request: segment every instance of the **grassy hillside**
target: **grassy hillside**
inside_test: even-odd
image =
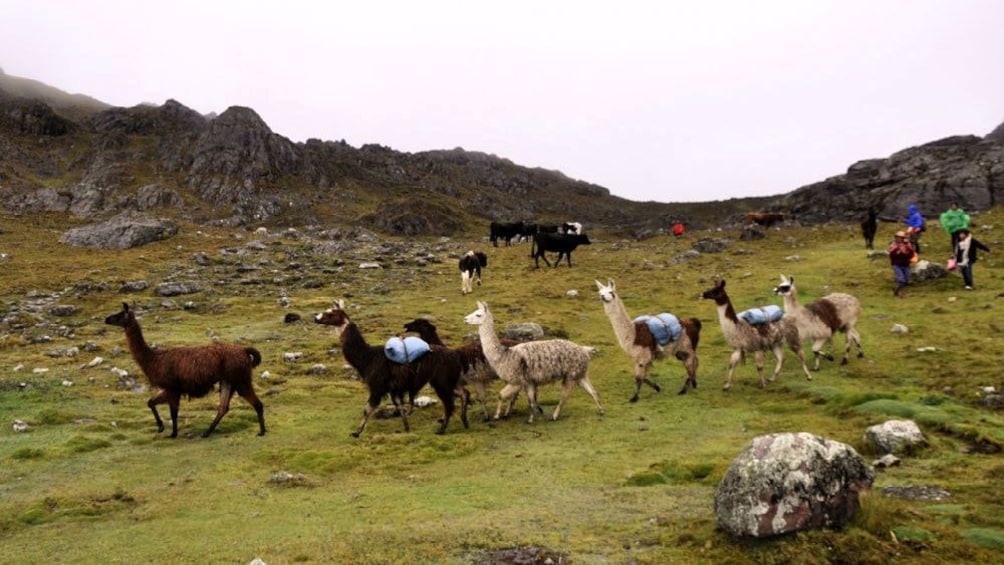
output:
[[[915,286],[906,299],[894,299],[888,261],[868,258],[855,227],[834,225],[771,231],[764,242],[739,242],[734,232],[695,233],[681,239],[622,240],[610,234],[590,233],[595,244],[575,251],[573,268],[533,269],[526,245],[494,249],[481,240],[394,241],[374,256],[386,269],[358,270],[358,257],[293,234],[269,235],[258,250],[248,246],[249,232],[185,225],[174,239],[127,251],[81,251],[53,243],[68,225],[64,217],[0,218],[4,317],[0,342],[0,553],[8,563],[119,562],[246,563],[259,556],[267,563],[465,563],[481,561],[500,549],[535,545],[574,563],[929,563],[998,561],[1004,545],[1003,463],[997,450],[1004,441],[1004,417],[983,405],[981,387],[1004,388],[998,364],[1002,341],[1000,227],[976,234],[995,251],[976,265],[976,291],[963,291],[959,275]],[[416,316],[432,316],[445,342],[458,343],[474,330],[461,322],[480,299],[490,303],[499,325],[535,321],[556,335],[599,348],[590,372],[607,412],[600,417],[586,394],[575,391],[558,420],[525,424],[525,398],[515,417],[488,427],[473,412],[470,430],[453,421],[446,435],[433,435],[441,406],[416,410],[407,434],[398,420],[372,419],[359,440],[348,436],[358,423],[367,392],[345,365],[333,332],[308,320],[338,297],[346,299],[348,312],[372,345],[382,342]],[[895,417],[918,421],[932,445],[878,476],[855,521],[842,531],[815,531],[762,542],[739,542],[716,531],[712,504],[715,489],[731,461],[755,435],[802,430],[848,443],[861,451],[864,428]],[[770,294],[780,271],[796,277],[803,303],[836,290],[857,295],[865,310],[859,326],[867,357],[844,366],[828,363],[807,382],[789,358],[780,379],[759,390],[752,363],[741,367],[732,391],[721,391],[729,355],[711,303],[697,298],[721,274],[738,309],[781,301]],[[122,330],[101,323],[125,301],[135,305],[147,340],[162,346],[206,344],[212,336],[257,347],[265,356],[254,382],[265,404],[268,435],[258,438],[254,412],[238,398],[212,438],[199,437],[215,416],[215,398],[182,400],[178,440],[157,435],[146,401],[150,393],[121,389],[111,367],[126,369],[144,381],[126,348]],[[665,392],[646,390],[634,405],[630,361],[618,347],[592,281],[614,278],[630,314],[670,312],[703,320],[697,391],[677,397],[684,370],[676,360],[656,365],[654,375]],[[203,292],[169,299],[119,291],[124,281],[202,280]],[[490,253],[484,285],[461,297],[455,255],[474,247]],[[945,501],[909,501],[883,496],[883,486],[940,486],[953,494]],[[700,237],[733,238],[728,251],[670,264]],[[933,260],[948,255],[947,236],[935,229],[926,234]],[[976,218],[976,225],[1004,225],[1004,209]],[[79,313],[59,318],[48,312],[54,304],[79,306]],[[558,389],[552,386],[539,393],[546,411],[555,407]],[[442,262],[417,260],[413,244],[430,251]],[[49,356],[74,345],[80,352],[71,358]],[[288,312],[300,313],[306,322],[283,324]],[[890,239],[893,225],[880,225],[879,242]],[[191,257],[206,252],[212,264],[199,267]],[[282,470],[299,478],[284,483],[272,480]],[[15,419],[29,423],[27,433],[12,430]],[[83,368],[98,355],[105,361],[96,367]],[[889,332],[899,322],[910,333]]]

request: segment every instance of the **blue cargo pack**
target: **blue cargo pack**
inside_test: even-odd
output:
[[[636,323],[642,322],[646,323],[659,345],[664,346],[671,342],[675,342],[679,338],[682,328],[678,319],[675,315],[667,313],[662,313],[655,316],[643,315],[632,320]]]
[[[738,317],[751,325],[758,325],[770,322],[775,322],[781,319],[784,313],[781,307],[774,305],[769,305],[762,307],[749,309],[738,314]]]
[[[402,339],[401,337],[393,337],[388,340],[385,345],[384,351],[387,358],[394,362],[403,364],[412,362],[420,358],[430,350],[430,345],[419,337],[409,336]]]

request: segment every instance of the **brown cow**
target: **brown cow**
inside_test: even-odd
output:
[[[747,212],[745,225],[758,224],[765,227],[769,227],[776,223],[780,222],[784,220],[784,214],[775,212]]]

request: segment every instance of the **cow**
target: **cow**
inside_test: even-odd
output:
[[[578,235],[582,233],[582,224],[578,222],[566,222],[561,225],[559,229],[560,233]]]
[[[873,208],[869,209],[867,218],[861,222],[862,233],[865,241],[866,249],[874,249],[873,244],[877,231],[878,212]]]
[[[538,225],[535,223],[524,223],[523,228],[520,234],[520,241],[527,241],[532,240],[533,236],[538,232]]]
[[[499,239],[504,239],[506,247],[511,245],[511,240],[515,237],[519,237],[524,228],[524,222],[506,223],[491,222],[490,227],[490,242],[497,248]]]
[[[579,245],[587,245],[591,244],[586,234],[558,234],[538,233],[534,238],[531,250],[531,255],[534,259],[536,268],[539,268],[539,259],[543,258],[545,262],[548,266],[552,266],[545,255],[545,251],[558,252],[558,258],[553,266],[556,267],[560,262],[563,255],[567,257],[568,267],[572,266],[570,257],[573,250]]]
[[[773,212],[747,212],[745,225],[757,224],[767,228],[768,228],[774,224],[784,220],[784,214]]]
[[[481,283],[481,269],[487,266],[487,257],[485,253],[471,250],[462,256],[459,261],[459,266],[462,276],[462,294],[466,294],[473,291],[473,284],[475,280],[480,287]]]

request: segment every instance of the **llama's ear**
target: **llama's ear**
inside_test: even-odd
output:
[[[613,279],[608,279],[608,285],[612,291],[615,290],[615,283]]]
[[[488,310],[488,306],[485,302],[481,301],[477,301],[478,308],[483,309],[486,313]]]
[[[125,302],[122,303],[124,313],[129,311],[129,307],[127,303]]]
[[[787,283],[787,279],[786,279],[784,274],[780,274],[780,284],[783,285]]]
[[[343,299],[337,299],[334,303],[334,308],[340,310],[344,310],[344,308],[345,304]]]
[[[595,284],[596,282],[597,289],[602,291],[604,287],[603,282],[602,284],[599,280],[595,280],[594,278]]]

